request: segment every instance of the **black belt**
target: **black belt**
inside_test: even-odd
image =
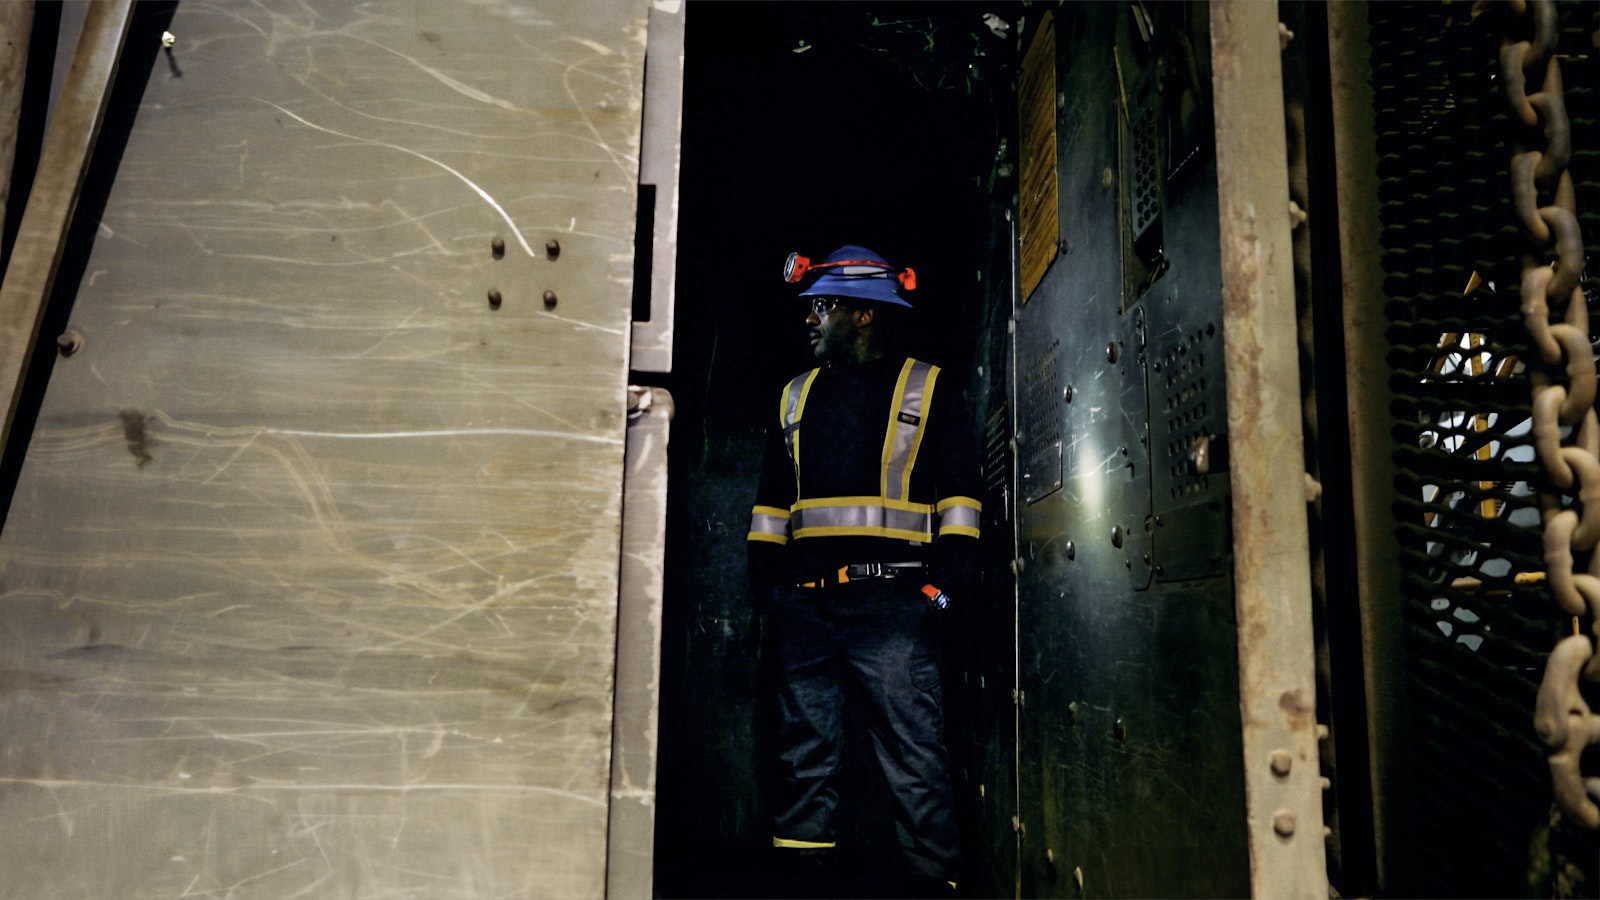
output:
[[[806,588],[818,588],[853,582],[880,579],[905,578],[922,576],[927,566],[920,562],[897,562],[895,563],[871,563],[846,565],[817,579],[797,585]]]

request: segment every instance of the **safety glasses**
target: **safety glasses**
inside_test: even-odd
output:
[[[841,299],[836,297],[830,297],[820,296],[811,298],[810,309],[819,319],[824,317],[841,305]]]

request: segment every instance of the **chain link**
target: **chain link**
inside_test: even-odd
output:
[[[1600,639],[1600,554],[1592,552],[1600,541],[1600,426],[1595,413],[1596,364],[1589,336],[1587,301],[1580,283],[1584,262],[1572,177],[1567,167],[1571,157],[1571,134],[1557,53],[1558,19],[1554,0],[1512,0],[1507,5],[1507,35],[1500,49],[1500,72],[1509,108],[1514,151],[1510,165],[1513,207],[1526,244],[1522,256],[1521,313],[1538,361],[1528,366],[1532,391],[1532,431],[1536,455],[1553,489],[1541,492],[1546,578],[1559,610],[1577,620],[1587,615],[1593,636]],[[1581,681],[1600,682],[1600,660],[1591,637],[1578,633],[1562,639],[1550,654],[1537,697],[1534,722],[1537,735],[1553,752],[1549,760],[1555,799],[1568,816],[1588,828],[1600,828],[1600,778],[1584,778],[1580,760],[1587,745],[1600,743],[1600,719],[1583,698]],[[1587,572],[1576,572],[1578,557],[1588,554]]]

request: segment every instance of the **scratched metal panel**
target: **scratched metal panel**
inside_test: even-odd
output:
[[[1209,91],[1186,105],[1175,95],[1177,78],[1159,83],[1151,73],[1164,56],[1169,73],[1193,68],[1208,85],[1208,59],[1183,59],[1183,47],[1207,48],[1204,5],[1148,4],[1156,43],[1145,46],[1128,5],[1083,4],[1061,8],[1061,192],[1063,231],[1070,242],[1017,317],[1018,394],[1030,390],[1029,373],[1049,370],[1055,383],[1053,405],[1019,395],[1018,461],[1042,451],[1030,435],[1058,435],[1063,446],[1060,490],[1023,496],[1019,509],[1018,756],[1021,896],[1241,896],[1249,891],[1231,579],[1211,545],[1227,554],[1226,477],[1222,472],[1174,499],[1169,428],[1199,429],[1224,420],[1215,165],[1196,121],[1167,115],[1173,107],[1203,110]],[[1053,428],[1026,420],[1054,414]]]
[[[179,5],[170,27],[178,42],[152,71],[71,315],[85,349],[57,363],[0,545],[0,888],[8,896],[601,896],[604,885],[627,349],[646,5],[644,0],[527,3],[268,2]]]

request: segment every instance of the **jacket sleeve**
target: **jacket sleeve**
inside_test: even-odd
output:
[[[759,592],[793,582],[788,563],[788,555],[790,506],[795,502],[797,490],[793,466],[777,425],[768,427],[765,439],[760,479],[751,513],[750,529],[747,536],[747,572],[751,588]]]
[[[936,396],[936,406],[931,411],[923,449],[934,451],[926,462],[934,478],[936,528],[930,575],[934,584],[959,601],[975,589],[981,526],[983,480],[975,434],[959,391]]]

